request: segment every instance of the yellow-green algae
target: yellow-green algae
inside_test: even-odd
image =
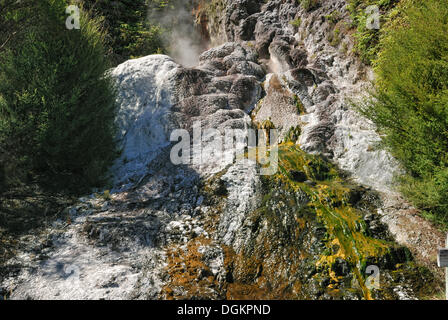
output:
[[[362,274],[362,268],[365,264],[368,257],[379,257],[387,253],[393,244],[386,241],[372,238],[366,235],[365,231],[366,227],[361,215],[358,210],[350,206],[348,199],[350,188],[344,185],[344,181],[340,177],[336,168],[320,157],[308,154],[301,150],[299,146],[289,143],[279,145],[279,169],[275,179],[281,179],[297,190],[300,189],[309,195],[310,201],[307,205],[314,211],[325,226],[330,238],[327,242],[328,255],[324,255],[317,261],[316,266],[327,268],[332,279],[338,282],[338,278],[331,268],[337,258],[343,259],[351,264],[366,299],[371,299],[370,290],[366,287],[364,278]],[[316,185],[293,181],[290,175],[291,170],[303,171]],[[340,248],[335,252],[331,249],[335,247]]]
[[[396,244],[367,237],[368,229],[361,216],[361,212],[353,207],[357,197],[353,198],[353,186],[343,179],[336,168],[323,158],[305,153],[297,146],[291,143],[279,145],[279,171],[273,176],[263,176],[260,190],[263,195],[259,207],[247,216],[248,224],[252,231],[247,243],[241,251],[237,252],[231,247],[221,245],[224,253],[224,264],[227,276],[224,283],[214,280],[208,283],[202,281],[198,287],[182,280],[185,272],[194,276],[203,266],[202,255],[186,251],[177,256],[175,252],[169,270],[172,280],[165,293],[175,298],[177,287],[184,287],[186,295],[180,289],[183,298],[210,298],[210,291],[201,289],[202,286],[214,286],[218,288],[215,297],[230,299],[312,299],[319,298],[324,292],[333,298],[354,297],[396,299],[393,288],[396,282],[403,283],[403,276],[413,283],[419,283],[415,288],[419,295],[428,293],[428,288],[432,286],[430,277],[416,269],[414,264],[399,260],[404,265],[396,265],[384,270],[392,280],[382,276],[381,289],[370,292],[365,285],[365,268],[367,264],[376,262],[383,263],[385,258],[396,249]],[[212,232],[218,223],[219,216],[223,209],[225,198],[209,187],[203,189],[213,210],[207,216],[207,230]],[[301,183],[293,180],[297,175],[291,174],[291,170],[306,171],[307,178],[313,182]],[[340,269],[342,263],[339,259],[346,261],[350,272],[341,274]],[[266,157],[265,150],[251,150],[260,156]],[[362,201],[363,208],[369,210],[369,205]],[[196,250],[197,246],[192,244],[189,248]],[[246,158],[249,152],[239,155]],[[178,266],[187,266],[189,271]],[[267,165],[263,160],[260,165]]]

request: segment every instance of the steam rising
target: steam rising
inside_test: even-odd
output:
[[[162,8],[155,6],[149,7],[148,14],[148,19],[151,24],[159,24],[165,30],[164,35],[165,46],[168,48],[169,54],[174,60],[185,67],[192,67],[198,64],[198,57],[203,51],[207,49],[207,45],[200,33],[198,28],[195,24],[193,11],[194,7],[194,1],[174,1],[174,4]]]

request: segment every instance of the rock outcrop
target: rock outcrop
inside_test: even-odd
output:
[[[296,140],[303,150],[312,153],[320,153],[337,164],[340,169],[347,171],[355,181],[380,191],[384,206],[380,211],[388,213],[383,215],[383,222],[387,224],[399,243],[408,246],[416,256],[423,257],[424,264],[436,272],[435,261],[437,246],[443,246],[444,236],[428,222],[415,217],[416,210],[397,194],[394,187],[394,176],[402,173],[399,164],[384,150],[379,147],[380,138],[373,125],[354,110],[353,103],[361,100],[367,91],[372,90],[371,83],[374,76],[372,70],[361,63],[353,52],[354,42],[350,25],[351,19],[344,0],[316,1],[316,5],[303,7],[295,0],[273,0],[259,6],[248,0],[214,0],[210,6],[221,10],[209,10],[211,15],[209,26],[210,37],[216,44],[222,41],[238,41],[257,48],[260,55],[260,60],[273,75],[268,74],[264,84],[266,96],[260,103],[260,108],[251,117],[260,122],[270,116],[277,127],[283,131],[280,140]],[[429,232],[411,232],[408,230],[419,230],[422,223]],[[295,104],[286,102],[295,99]],[[296,104],[298,112],[291,106]],[[274,79],[275,86],[270,86]]]
[[[302,132],[299,142],[303,150],[310,152],[323,153],[338,164],[344,170],[348,171],[361,183],[380,189],[390,191],[394,172],[399,171],[398,164],[384,151],[376,147],[380,139],[371,124],[352,109],[349,100],[363,95],[369,87],[370,70],[363,65],[355,55],[351,54],[353,47],[353,41],[347,28],[351,18],[345,8],[347,1],[320,1],[317,7],[311,10],[303,8],[295,0],[287,1],[270,1],[262,5],[255,1],[222,1],[227,9],[220,13],[221,17],[213,19],[219,26],[210,27],[210,32],[216,30],[225,31],[225,41],[238,41],[254,46],[269,72],[275,73],[276,85],[280,90],[289,91],[289,95],[296,98],[303,108],[298,120],[292,120],[296,125],[301,124]],[[270,108],[272,113],[278,112],[278,99],[270,97],[269,90],[275,96],[277,92],[266,88],[268,96],[264,101],[264,109]],[[286,110],[282,109],[283,118],[297,117],[296,110]],[[213,33],[211,38],[218,38]],[[330,20],[329,16],[337,17]]]

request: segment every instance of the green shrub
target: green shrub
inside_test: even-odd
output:
[[[81,2],[87,9],[92,11],[96,16],[104,17],[104,21],[108,34],[106,38],[106,44],[110,51],[112,60],[115,65],[130,59],[157,53],[165,52],[165,46],[163,42],[164,31],[162,27],[158,25],[157,21],[149,21],[147,17],[148,13],[148,3],[153,6],[152,10],[157,10],[168,5],[167,1],[153,0],[149,1],[145,0],[120,0],[112,2],[108,0],[82,0]]]
[[[409,174],[400,179],[403,192],[420,208],[437,217],[446,217],[448,213],[448,19],[448,2],[440,0],[429,0],[424,2],[406,1],[399,7],[401,15],[385,26],[379,45],[381,49],[374,63],[374,69],[377,75],[376,90],[371,99],[360,108],[362,113],[375,122],[378,128],[384,134],[383,143],[402,164]]]
[[[20,170],[47,187],[77,191],[84,191],[89,187],[102,185],[107,169],[115,155],[114,140],[115,96],[111,79],[104,75],[109,66],[103,45],[104,39],[100,21],[91,18],[82,11],[80,30],[67,30],[65,24],[67,3],[63,0],[43,0],[38,2],[33,12],[42,22],[29,28],[22,41],[8,47],[1,55],[2,67],[0,71],[0,146],[12,156],[4,161],[9,162],[14,161]],[[15,173],[6,171],[6,179],[13,180]]]
[[[400,0],[350,0],[347,7],[351,15],[352,21],[352,26],[357,29],[354,34],[355,42],[354,50],[361,58],[364,63],[370,64],[378,52],[379,48],[378,41],[379,43],[380,30],[372,29],[368,29],[366,24],[368,17],[366,11],[365,11],[368,6],[375,5],[379,8],[381,13],[380,20],[381,25],[384,25],[390,18],[390,14],[392,10],[399,1]]]

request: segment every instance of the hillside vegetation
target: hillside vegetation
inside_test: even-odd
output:
[[[373,64],[377,76],[376,91],[368,102],[361,107],[362,112],[376,124],[383,135],[384,144],[403,165],[408,174],[399,178],[401,189],[427,216],[446,226],[448,225],[448,51],[448,2],[440,0],[428,0],[426,1],[403,1],[391,12],[393,16],[381,31],[378,44],[379,52]]]
[[[371,29],[366,26],[372,12],[365,10],[370,6],[377,6],[380,14],[380,26],[387,22],[392,15],[388,15],[400,0],[349,0],[347,7],[352,19],[352,26],[357,30],[354,34],[355,42],[355,51],[366,64],[370,64],[377,54],[380,49],[379,41],[380,29]]]
[[[111,65],[105,54],[105,34],[100,20],[89,16],[85,11],[81,12],[80,30],[68,30],[65,26],[67,1],[61,0],[29,1],[22,7],[14,1],[2,0],[1,7],[6,11],[2,16],[2,24],[7,26],[0,57],[0,145],[2,152],[0,162],[2,174],[1,184],[3,188],[36,182],[42,186],[57,190],[84,191],[89,187],[101,185],[105,180],[105,173],[115,155],[114,138],[115,96],[111,80],[103,75]],[[28,23],[25,30],[20,23],[22,18]]]
[[[96,16],[104,17],[104,26],[107,32],[106,43],[111,60],[116,65],[129,59],[144,56],[156,52],[160,53],[165,51],[165,44],[163,40],[164,32],[163,28],[156,22],[152,22],[147,20],[148,10],[148,5],[151,4],[154,10],[161,10],[167,5],[167,1],[153,0],[122,0],[118,1],[100,0],[82,0],[81,3]]]
[[[150,0],[122,0],[118,1],[94,0],[83,0],[78,2],[81,12],[80,30],[68,30],[65,24],[67,17],[66,8],[72,2],[64,0],[22,1],[0,0],[0,62],[2,66],[0,72],[0,190],[37,183],[41,187],[78,193],[107,183],[106,171],[116,155],[114,144],[115,95],[112,83],[104,74],[109,68],[129,59],[166,51],[166,42],[161,38],[169,31],[156,21],[148,22],[148,6],[154,12],[174,9],[175,1]]]

